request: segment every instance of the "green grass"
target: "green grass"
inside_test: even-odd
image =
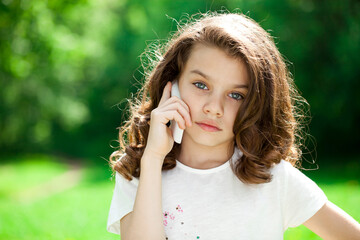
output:
[[[81,169],[82,176],[78,184],[59,193],[51,194],[47,196],[42,193],[37,193],[42,189],[35,187],[67,171],[70,167],[50,157],[31,157],[22,159],[12,159],[12,161],[0,165],[0,239],[13,240],[76,240],[89,240],[93,239],[100,240],[106,240],[119,239],[118,235],[113,234],[106,232],[106,224],[114,183],[110,181],[111,173],[107,168],[104,161],[103,167],[87,166]],[[30,191],[34,189],[37,191]]]
[[[46,156],[25,156],[18,158],[2,159],[0,165],[0,239],[13,240],[93,240],[106,240],[119,239],[120,236],[106,232],[106,224],[114,183],[110,180],[111,174],[105,162],[99,159],[99,166],[88,164],[79,170],[80,177],[78,181],[74,179],[67,180],[62,179],[59,185],[74,184],[67,189],[63,189],[59,192],[53,192],[43,184],[70,170],[70,165],[64,163],[57,158]],[[322,167],[316,171],[305,171],[304,173],[318,183],[330,200],[343,209],[357,220],[360,220],[360,191],[358,174],[360,166],[356,158],[346,164],[333,165],[326,167]],[[285,233],[285,240],[295,240],[299,239],[316,240],[320,239],[303,225],[297,228],[289,229]]]

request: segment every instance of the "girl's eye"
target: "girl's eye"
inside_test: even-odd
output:
[[[232,98],[238,101],[242,100],[244,98],[241,94],[234,92],[230,94]]]
[[[239,93],[235,92],[231,93],[230,94],[231,98],[232,98],[237,101],[239,101],[243,99],[244,99],[243,95]],[[198,89],[207,90],[208,90],[207,86],[204,83],[200,82],[196,82],[192,84],[195,85]]]
[[[208,87],[204,84],[200,82],[196,82],[194,83],[193,83],[196,87],[200,89],[204,89]]]

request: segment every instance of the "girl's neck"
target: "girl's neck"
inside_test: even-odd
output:
[[[176,159],[185,165],[197,169],[208,169],[217,167],[223,164],[230,159],[234,152],[234,146],[233,142],[215,146],[210,146],[202,145],[193,141],[189,138],[184,135],[181,145],[180,153]]]

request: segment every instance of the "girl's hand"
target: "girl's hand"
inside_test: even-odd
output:
[[[144,153],[152,155],[157,158],[164,160],[165,156],[170,152],[174,144],[174,140],[171,128],[166,125],[170,120],[175,120],[178,124],[181,129],[185,129],[187,127],[191,127],[192,125],[189,108],[185,102],[175,96],[171,97],[171,82],[168,82],[165,87],[160,101],[158,107],[152,110],[151,114],[150,123],[150,128],[146,147]]]

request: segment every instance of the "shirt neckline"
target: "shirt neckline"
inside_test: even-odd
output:
[[[222,164],[216,167],[207,169],[201,169],[193,168],[182,163],[176,159],[176,166],[188,172],[190,172],[200,174],[205,174],[217,172],[230,167],[230,160],[236,160],[240,157],[242,156],[242,152],[235,146],[233,155],[232,156],[229,160]]]
[[[176,159],[176,163],[178,167],[186,171],[201,174],[212,173],[217,172],[228,167],[230,165],[229,162],[230,161],[227,161],[219,166],[213,168],[205,169],[199,169],[190,167],[184,164],[177,160]]]

